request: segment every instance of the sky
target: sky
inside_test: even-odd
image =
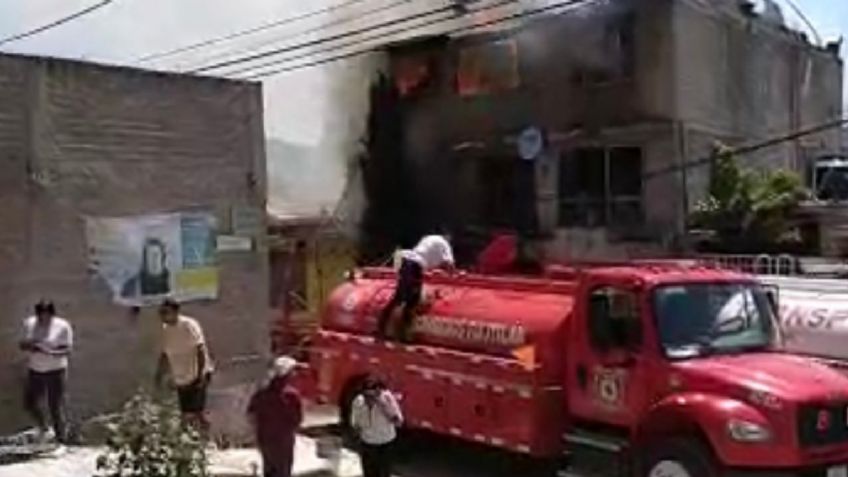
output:
[[[8,51],[87,59],[111,63],[132,64],[142,56],[254,26],[276,19],[300,14],[340,0],[114,0],[112,4],[84,18],[32,38],[2,46]],[[327,133],[325,120],[327,76],[332,69],[323,68],[278,76],[266,81],[266,128],[269,135],[291,142],[307,145],[317,145]],[[35,27],[97,2],[97,0],[0,0],[0,38]],[[848,34],[848,0],[793,0],[807,15],[825,40]],[[316,26],[326,19],[315,18],[296,24],[288,25],[256,40],[247,40],[234,44],[248,47]],[[213,48],[170,59],[154,66],[169,68],[182,65],[178,60],[204,61],[222,53]],[[784,8],[791,25],[805,28],[788,7]],[[385,0],[371,0],[377,3]]]
[[[293,39],[293,35],[319,27],[328,17],[315,17],[243,39],[150,63],[138,63],[141,57],[263,24],[282,18],[288,18],[348,0],[114,0],[111,4],[87,16],[31,38],[0,46],[3,51],[91,60],[100,62],[178,70],[265,47],[303,41],[326,33],[315,32]],[[343,69],[353,66],[335,65],[274,76],[264,81],[265,123],[267,137],[322,151],[314,157],[322,157],[334,149],[327,144],[338,141],[339,128],[347,128],[352,118],[338,118],[339,103],[345,101],[345,93],[339,94],[339,83],[353,77]],[[99,0],[0,0],[0,39],[42,25],[99,2]],[[793,0],[809,17],[824,41],[836,39],[841,35],[848,37],[848,0]],[[329,203],[337,197],[345,179],[346,166],[340,161],[333,166],[335,178],[333,182],[306,181],[304,187],[314,189],[333,188],[322,201]],[[808,30],[786,4],[789,0],[777,0],[782,4],[790,27]],[[442,0],[407,0],[409,8],[419,10]],[[362,0],[369,8],[394,3],[399,0]],[[365,26],[354,20],[337,28],[336,32]],[[315,176],[324,173],[324,169],[313,169]]]

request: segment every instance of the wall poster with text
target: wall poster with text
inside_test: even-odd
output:
[[[196,300],[216,299],[218,295],[218,270],[215,258],[216,222],[213,214],[202,212],[185,212],[114,218],[98,218],[90,217],[86,219],[86,232],[90,268],[106,282],[113,293],[115,303],[126,306],[142,306],[158,304],[165,298],[172,298],[180,302]]]

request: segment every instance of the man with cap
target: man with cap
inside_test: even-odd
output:
[[[66,437],[66,426],[64,414],[64,399],[66,378],[69,359],[73,346],[73,331],[68,321],[57,316],[55,305],[49,301],[42,300],[34,306],[34,315],[24,320],[22,334],[19,345],[28,356],[28,371],[25,389],[25,408],[37,423],[43,442],[54,438],[62,444]],[[53,426],[52,430],[48,425],[42,409],[42,402],[46,398]]]
[[[291,477],[294,457],[295,434],[303,419],[302,403],[299,393],[290,385],[290,377],[296,366],[296,361],[292,358],[285,356],[277,358],[272,364],[267,377],[261,386],[251,398],[248,408],[248,413],[255,430],[256,439],[262,458],[265,477]]]

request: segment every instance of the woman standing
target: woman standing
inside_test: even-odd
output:
[[[289,376],[296,366],[296,361],[289,357],[280,357],[275,360],[270,369],[268,378],[261,388],[252,396],[248,409],[255,430],[257,443],[262,457],[265,477],[291,477],[294,456],[295,434],[303,419],[302,403],[299,394],[289,383]]]
[[[361,450],[360,455],[364,477],[391,477],[391,446],[397,436],[397,428],[401,426],[403,421],[401,410],[395,397],[386,387],[383,382],[373,377],[369,377],[365,381],[362,392],[353,400],[351,408],[351,425],[356,432],[360,442]]]

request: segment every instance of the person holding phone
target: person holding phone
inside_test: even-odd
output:
[[[391,477],[391,461],[392,445],[397,437],[397,429],[403,424],[403,418],[401,410],[396,398],[383,382],[371,375],[365,380],[361,393],[353,400],[351,408],[351,425],[355,431],[360,444],[360,456],[362,467],[363,477]]]
[[[51,301],[41,300],[34,307],[34,314],[23,321],[23,331],[19,346],[28,355],[28,371],[26,379],[24,403],[27,411],[37,423],[41,441],[46,442],[54,439],[61,444],[66,440],[66,423],[64,413],[65,388],[70,355],[73,347],[73,330],[68,321],[56,315],[56,307]],[[53,427],[48,426],[42,407],[45,396]]]

